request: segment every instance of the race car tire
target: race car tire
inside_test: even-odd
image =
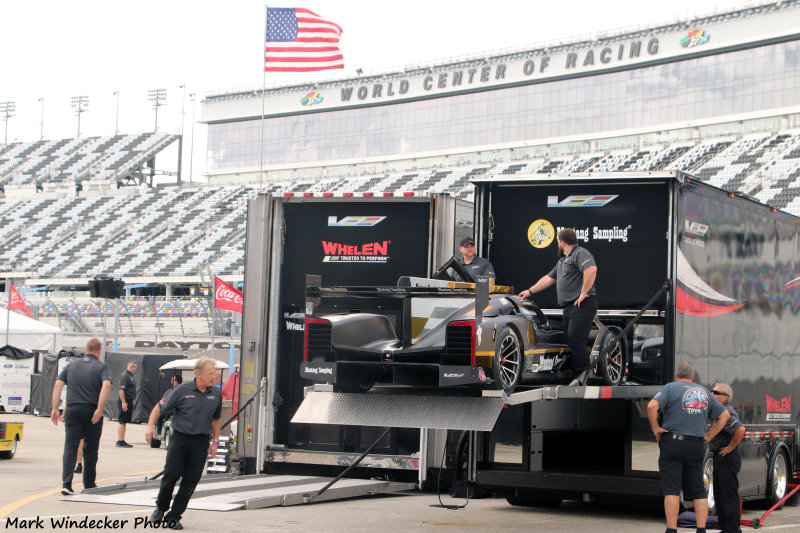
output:
[[[513,392],[519,380],[523,362],[523,351],[519,340],[515,332],[508,326],[504,326],[500,331],[496,338],[495,345],[495,353],[493,363],[493,385],[495,389],[501,389],[508,394]]]
[[[334,384],[334,391],[338,392],[349,393],[363,393],[369,391],[373,386],[375,382],[346,381],[342,381]]]
[[[617,338],[614,346],[607,347],[604,357],[598,363],[598,372],[602,378],[604,385],[617,386],[622,384],[626,376],[626,372],[628,363],[628,351],[627,339],[623,336]],[[608,344],[619,334],[621,330],[617,328],[611,327],[607,331],[603,340],[604,344]]]

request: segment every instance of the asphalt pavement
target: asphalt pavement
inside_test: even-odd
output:
[[[188,510],[182,521],[186,531],[195,532],[323,532],[482,531],[514,532],[519,531],[616,533],[661,532],[665,527],[661,508],[657,505],[643,507],[622,501],[601,503],[567,502],[555,509],[514,507],[502,499],[473,499],[467,502],[442,495],[443,503],[467,506],[456,510],[433,507],[439,503],[437,493],[410,491],[403,493],[287,507],[223,512]],[[21,421],[25,423],[23,439],[14,458],[0,461],[0,525],[4,530],[65,531],[84,529],[99,531],[142,531],[154,528],[143,521],[155,507],[77,502],[60,494],[61,460],[64,434],[63,425],[54,426],[48,418],[2,413],[0,421]],[[134,448],[115,448],[117,423],[105,420],[99,455],[97,483],[101,486],[141,480],[162,470],[166,452],[164,448],[152,449],[144,441],[145,425],[129,424],[126,439]],[[769,515],[761,529],[765,531],[800,531],[800,507],[787,507]],[[760,517],[765,511],[747,506],[744,518]],[[74,489],[80,489],[80,475],[75,475]],[[679,529],[687,532],[695,529]]]

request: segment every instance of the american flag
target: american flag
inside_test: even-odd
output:
[[[280,72],[302,72],[344,68],[343,57],[338,45],[342,31],[341,27],[334,23],[323,19],[311,11],[303,8],[268,8],[267,13],[266,47],[265,54],[265,71]]]

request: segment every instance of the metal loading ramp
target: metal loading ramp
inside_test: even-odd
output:
[[[321,386],[309,391],[290,422],[297,423],[332,424],[385,427],[491,431],[506,401],[499,390],[495,395],[485,395],[496,391],[485,391],[483,397],[458,396],[439,394],[406,393],[393,390],[376,390],[365,393],[335,393],[329,390],[319,390]]]
[[[211,476],[201,479],[188,505],[189,509],[213,511],[225,511],[255,509],[279,506],[288,506],[396,492],[416,489],[416,483],[391,482],[379,480],[341,479],[329,489],[317,497],[316,493],[333,479],[329,477],[278,475],[251,475],[232,478],[227,476]],[[160,484],[157,479],[85,490],[64,500],[123,505],[154,506]]]

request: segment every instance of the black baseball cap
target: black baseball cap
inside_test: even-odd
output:
[[[460,242],[460,247],[463,247],[469,244],[475,244],[473,237],[464,237]]]

